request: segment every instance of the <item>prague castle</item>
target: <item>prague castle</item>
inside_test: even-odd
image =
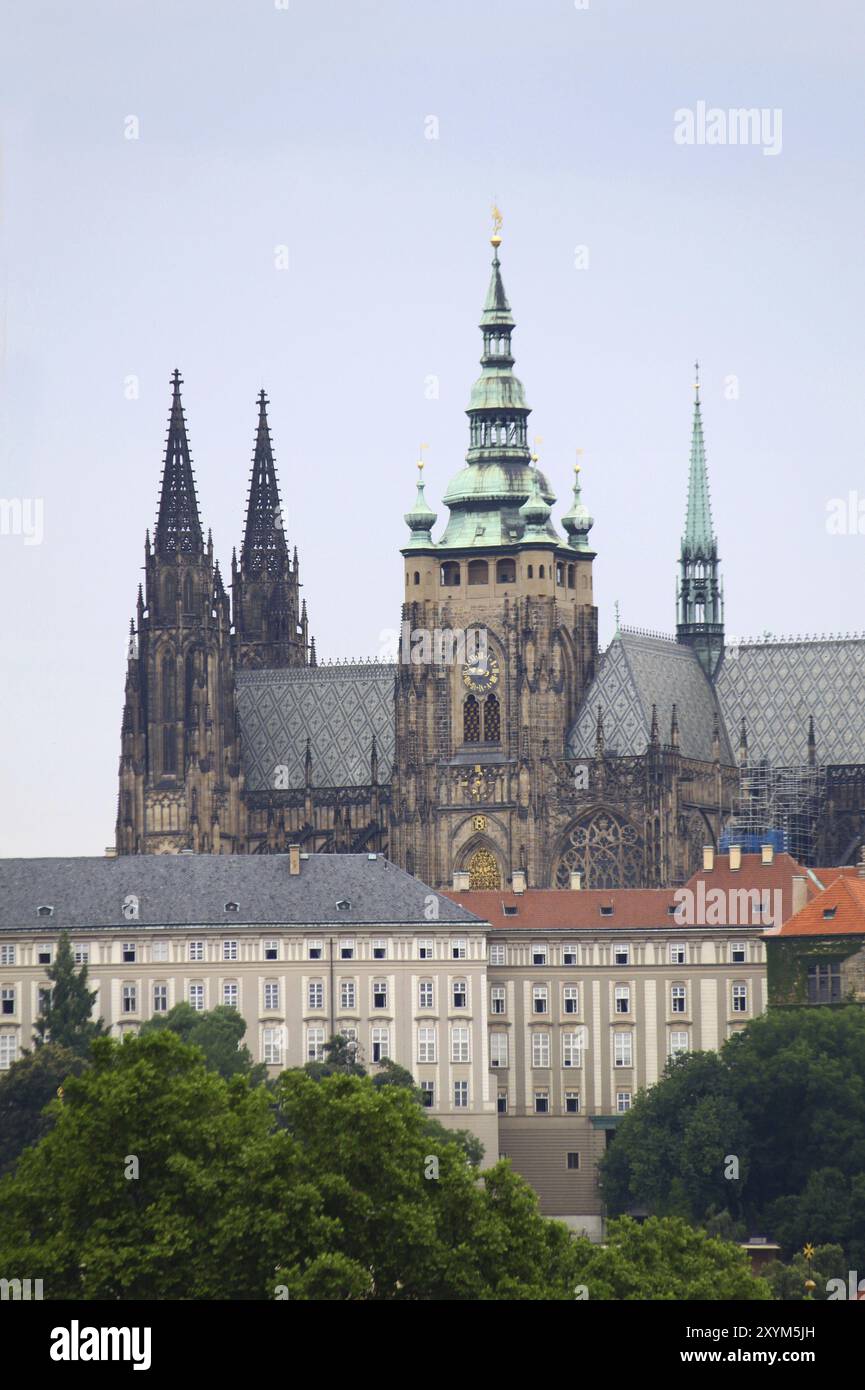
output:
[[[318,663],[300,586],[298,550],[289,548],[267,417],[267,397],[261,392],[244,536],[231,564],[230,595],[199,514],[179,373],[175,372],[156,527],[145,543],[145,575],[129,637],[116,830],[116,853],[284,853],[291,844],[308,853],[382,853],[429,885],[506,890],[516,880],[531,887],[569,887],[576,873],[587,889],[680,885],[701,865],[704,846],[777,844],[805,863],[840,864],[857,860],[865,833],[865,639],[850,634],[725,644],[722,583],[711,511],[699,387],[694,402],[674,637],[618,628],[607,650],[599,651],[588,512],[576,471],[572,499],[557,522],[554,495],[529,446],[526,392],[513,370],[514,317],[505,291],[496,233],[489,286],[481,315],[481,373],[469,396],[469,450],[442,498],[449,515],[439,536],[421,475],[402,550],[402,632],[409,634],[483,634],[482,658],[433,642],[426,661],[403,641],[397,662]]]

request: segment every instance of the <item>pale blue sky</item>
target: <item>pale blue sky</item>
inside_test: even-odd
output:
[[[705,431],[731,634],[865,629],[865,537],[827,535],[826,502],[865,485],[863,454],[863,170],[865,15],[858,0],[653,0],[534,0],[290,0],[286,11],[269,0],[84,0],[77,4],[6,0],[0,37],[4,342],[0,415],[0,497],[44,500],[43,544],[0,534],[0,611],[3,633],[0,854],[98,853],[112,841],[127,628],[156,502],[172,368],[180,367],[204,525],[211,526],[224,573],[241,532],[259,386],[265,384],[291,543],[295,543],[320,656],[372,656],[400,614],[403,539],[419,442],[428,442],[427,494],[435,509],[467,446],[465,408],[480,352],[479,313],[488,277],[489,204],[496,195],[505,215],[502,270],[518,325],[514,344],[544,465],[565,511],[575,447],[584,448],[584,498],[592,513],[602,640],[610,638],[615,598],[625,623],[673,630],[675,559],[684,512],[694,356],[703,362]],[[707,106],[781,109],[782,153],[772,158],[755,146],[678,146],[673,139],[675,110]],[[274,247],[288,246],[289,269],[275,269]],[[124,398],[124,379],[139,377],[139,399]],[[127,116],[140,121],[138,141],[123,138]],[[588,247],[588,269],[574,269],[575,247]],[[724,380],[736,375],[740,398],[725,399]],[[427,376],[439,377],[439,399],[424,395]]]

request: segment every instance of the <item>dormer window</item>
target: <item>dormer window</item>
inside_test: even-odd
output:
[[[40,905],[37,909],[37,915],[42,918],[54,916],[54,907],[51,905]]]
[[[224,909],[227,913],[237,913],[239,909],[238,903],[233,901],[225,902]]]
[[[339,899],[336,904],[337,911],[344,912],[351,910],[351,902],[347,899]]]
[[[614,911],[613,905],[602,905],[600,908],[600,914],[603,916],[612,916]]]

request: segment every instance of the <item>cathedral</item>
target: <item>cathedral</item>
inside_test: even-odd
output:
[[[815,865],[853,862],[865,839],[865,639],[850,634],[725,643],[722,584],[711,510],[699,388],[695,395],[674,637],[618,627],[606,651],[599,651],[588,512],[576,469],[571,501],[556,527],[553,491],[529,448],[525,390],[513,370],[514,319],[503,283],[496,232],[489,286],[481,315],[481,373],[471,391],[467,458],[442,497],[449,516],[437,541],[421,470],[404,546],[400,647],[397,660],[319,663],[300,591],[298,550],[290,554],[262,390],[241,555],[232,554],[230,596],[200,519],[178,374],[175,370],[156,527],[145,540],[145,574],[129,636],[116,829],[116,853],[280,853],[293,843],[310,852],[381,852],[433,887],[505,888],[515,880],[532,887],[650,887],[679,885],[702,863],[703,846],[774,844]]]

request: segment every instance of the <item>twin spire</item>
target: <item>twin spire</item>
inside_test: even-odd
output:
[[[155,552],[164,557],[175,555],[200,556],[203,552],[202,530],[199,517],[194,477],[180,392],[182,380],[176,368],[172,377],[172,399],[158,514],[155,532]]]
[[[285,574],[289,561],[273,454],[266,409],[268,402],[263,388],[258,397],[259,415],[242,552],[242,566],[247,575],[254,576],[264,573],[275,578]]]

